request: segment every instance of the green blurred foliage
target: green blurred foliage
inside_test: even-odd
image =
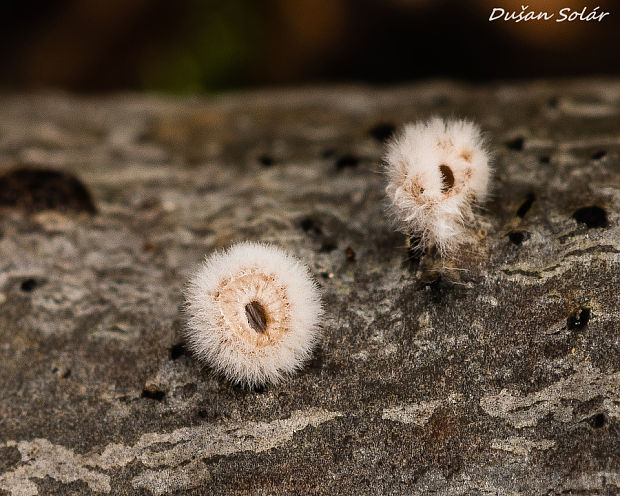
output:
[[[173,42],[162,47],[163,52],[154,57],[140,70],[143,89],[180,93],[189,93],[203,91],[217,91],[233,86],[236,82],[246,80],[251,76],[264,51],[265,37],[261,35],[267,27],[263,14],[253,3],[246,0],[203,1],[193,0],[190,7],[191,11],[186,20],[180,35]]]

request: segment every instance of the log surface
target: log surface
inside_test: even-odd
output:
[[[0,295],[0,493],[15,496],[58,494],[442,494],[618,494],[620,483],[620,80],[531,82],[471,87],[449,81],[379,89],[350,87],[254,92],[211,98],[171,98],[137,95],[86,97],[51,95],[0,95]],[[271,241],[305,260],[321,286],[326,313],[322,343],[301,373],[282,384],[251,392],[232,385],[197,363],[183,346],[182,287],[205,254],[239,240]],[[384,180],[379,171],[385,138],[404,123],[433,115],[470,117],[485,129],[494,158],[493,194],[471,234],[473,241],[451,258],[411,257],[405,237],[395,232],[384,210]],[[41,169],[68,173],[45,176]]]

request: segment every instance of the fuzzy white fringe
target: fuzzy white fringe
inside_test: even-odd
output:
[[[463,120],[445,120],[433,118],[428,121],[407,125],[402,132],[389,143],[384,160],[386,164],[385,172],[388,180],[386,191],[389,201],[389,210],[399,229],[409,235],[415,234],[420,237],[420,247],[435,246],[444,254],[451,251],[467,239],[465,226],[473,220],[473,204],[485,201],[490,176],[489,157],[479,128],[474,123]]]
[[[320,335],[319,325],[322,309],[318,290],[306,267],[296,259],[278,248],[265,244],[246,242],[234,245],[226,251],[215,253],[207,258],[195,275],[191,278],[185,293],[189,317],[186,332],[187,345],[196,357],[232,381],[251,387],[277,382],[298,370],[309,357]],[[264,311],[266,330],[260,333],[252,326],[245,307],[256,301]]]

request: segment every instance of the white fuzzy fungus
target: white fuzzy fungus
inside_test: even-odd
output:
[[[466,236],[465,226],[473,220],[473,205],[486,199],[490,172],[489,157],[479,128],[471,122],[463,120],[446,120],[434,118],[428,121],[408,125],[389,143],[385,158],[388,182],[386,190],[390,205],[390,211],[401,232],[419,237],[420,247],[435,246],[443,253],[449,252],[465,240]]]
[[[278,248],[265,244],[245,242],[234,245],[226,251],[215,253],[207,258],[198,271],[190,280],[186,295],[189,318],[186,334],[188,346],[197,357],[230,380],[251,387],[277,382],[296,371],[310,355],[319,337],[319,323],[322,313],[321,303],[317,288],[305,266],[296,259]]]

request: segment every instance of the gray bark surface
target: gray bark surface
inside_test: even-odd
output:
[[[58,494],[475,494],[618,494],[620,486],[620,80],[532,82],[474,87],[444,82],[378,89],[351,87],[254,92],[205,99],[128,95],[93,97],[52,95],[0,95],[0,172],[20,167],[53,169],[74,174],[92,195],[92,206],[76,198],[71,184],[60,197],[28,199],[30,184],[0,210],[0,493],[14,496]],[[232,385],[198,364],[182,347],[182,287],[205,255],[240,239],[270,241],[304,259],[319,282],[325,304],[324,337],[311,362],[298,375],[280,385],[253,392]],[[404,123],[433,115],[469,117],[486,130],[494,158],[493,195],[472,232],[472,242],[444,261],[430,254],[417,263],[408,254],[406,237],[395,232],[384,209],[384,179],[379,172],[384,137]],[[4,181],[0,195],[11,196]]]

